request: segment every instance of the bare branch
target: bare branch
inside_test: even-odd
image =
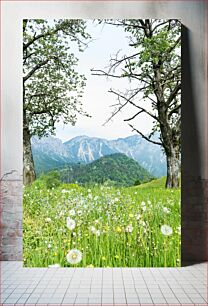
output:
[[[119,23],[117,23],[109,21],[105,21],[106,24],[117,26],[126,26],[139,29],[143,29],[144,31],[145,25],[146,24],[141,25],[137,25],[135,24],[136,25],[130,24],[128,23],[123,20],[124,21],[122,21]],[[140,24],[141,24],[141,21],[143,20],[139,20],[140,22]]]
[[[149,142],[154,143],[152,144],[156,144],[162,146],[163,146],[163,143],[161,142],[154,141],[150,139],[141,132],[135,128],[130,124],[128,124],[133,130],[134,131],[135,131],[143,137],[141,138],[143,138]]]
[[[126,76],[118,75],[110,74],[104,71],[105,70],[101,70],[93,69],[93,68],[89,70],[92,72],[98,72],[96,73],[92,73],[92,75],[103,76],[112,77],[119,78],[128,77]]]
[[[148,98],[151,102],[152,100],[152,104],[155,106],[157,106],[157,102],[154,100],[149,96],[145,96],[144,99]]]
[[[136,117],[141,113],[143,113],[143,110],[140,111],[130,118],[126,119],[123,120],[125,121],[130,121],[134,119]]]
[[[114,58],[116,59],[112,58],[111,60],[111,62],[114,61],[116,62],[112,64],[110,68],[109,72],[114,68],[121,64],[122,62],[127,60],[130,59],[131,59],[139,55],[138,51],[137,53],[131,55],[127,57],[128,56],[124,56],[120,59]]]
[[[132,100],[131,102],[132,98],[132,97],[128,99],[129,98],[127,98],[123,95],[112,90],[108,91],[112,93],[113,93],[127,101],[127,103],[129,103],[139,109],[143,112],[144,112],[155,120],[159,122],[160,122],[159,118],[148,111],[140,106],[136,105]],[[140,88],[133,97],[137,95],[140,91],[144,89],[144,87],[142,88]]]
[[[131,99],[139,93],[137,92],[136,92],[128,99],[125,100],[127,101],[123,104],[119,103],[119,105],[122,105],[114,112],[113,112],[111,116],[104,122],[103,126],[104,126],[118,113],[121,109],[127,105],[130,100]],[[117,93],[116,92],[119,101],[120,103],[120,97],[123,97]],[[110,93],[116,93],[112,90],[109,90]]]
[[[129,78],[136,79],[147,84],[151,85],[151,83],[146,80],[143,77],[142,79],[142,74],[136,74],[132,72],[128,73],[130,74],[126,74],[120,75],[112,74],[103,70],[97,69],[92,69],[94,68],[90,69],[91,72],[95,72],[91,74],[97,76],[103,76],[117,78]],[[149,77],[152,81],[154,79],[149,76]]]

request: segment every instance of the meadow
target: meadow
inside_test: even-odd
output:
[[[50,266],[73,267],[173,267],[181,265],[180,254],[181,233],[180,224],[181,210],[180,189],[167,189],[163,188],[165,177],[143,185],[131,187],[115,187],[108,185],[96,185],[85,187],[74,184],[63,184],[49,189],[43,181],[37,180],[30,186],[24,188],[23,238],[24,256],[24,266],[31,267],[46,267]]]

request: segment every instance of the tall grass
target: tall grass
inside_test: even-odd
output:
[[[24,188],[24,265],[30,267],[46,267],[52,264],[59,264],[64,267],[71,266],[66,259],[67,252],[72,249],[77,249],[81,251],[83,256],[81,262],[76,266],[81,267],[93,266],[98,267],[162,267],[166,266],[171,267],[180,266],[180,189],[167,190],[159,185],[154,187],[155,182],[149,184],[148,188],[137,187],[121,188],[106,186],[93,186],[89,188],[64,184],[53,189],[47,189],[43,182],[36,181],[31,187]],[[173,233],[168,236],[162,235],[161,228],[164,224],[168,225],[173,229]],[[76,222],[75,228],[71,231],[67,226],[66,220],[68,216]]]

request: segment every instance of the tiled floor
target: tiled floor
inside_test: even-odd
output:
[[[207,305],[207,264],[201,264],[180,268],[85,268],[23,268],[21,262],[1,262],[1,305],[8,305],[21,304],[32,305],[37,304],[45,305],[49,304],[64,305],[132,305],[162,304],[175,305]]]

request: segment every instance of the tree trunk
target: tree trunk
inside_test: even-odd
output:
[[[24,124],[23,129],[23,182],[25,186],[28,185],[30,185],[36,178],[36,176],[34,168],[34,163],[32,154],[31,143],[31,139],[30,132],[28,126]]]
[[[171,153],[166,154],[167,162],[167,173],[166,184],[166,188],[179,188],[180,186],[180,159],[179,155],[178,150],[172,148],[170,152]]]

